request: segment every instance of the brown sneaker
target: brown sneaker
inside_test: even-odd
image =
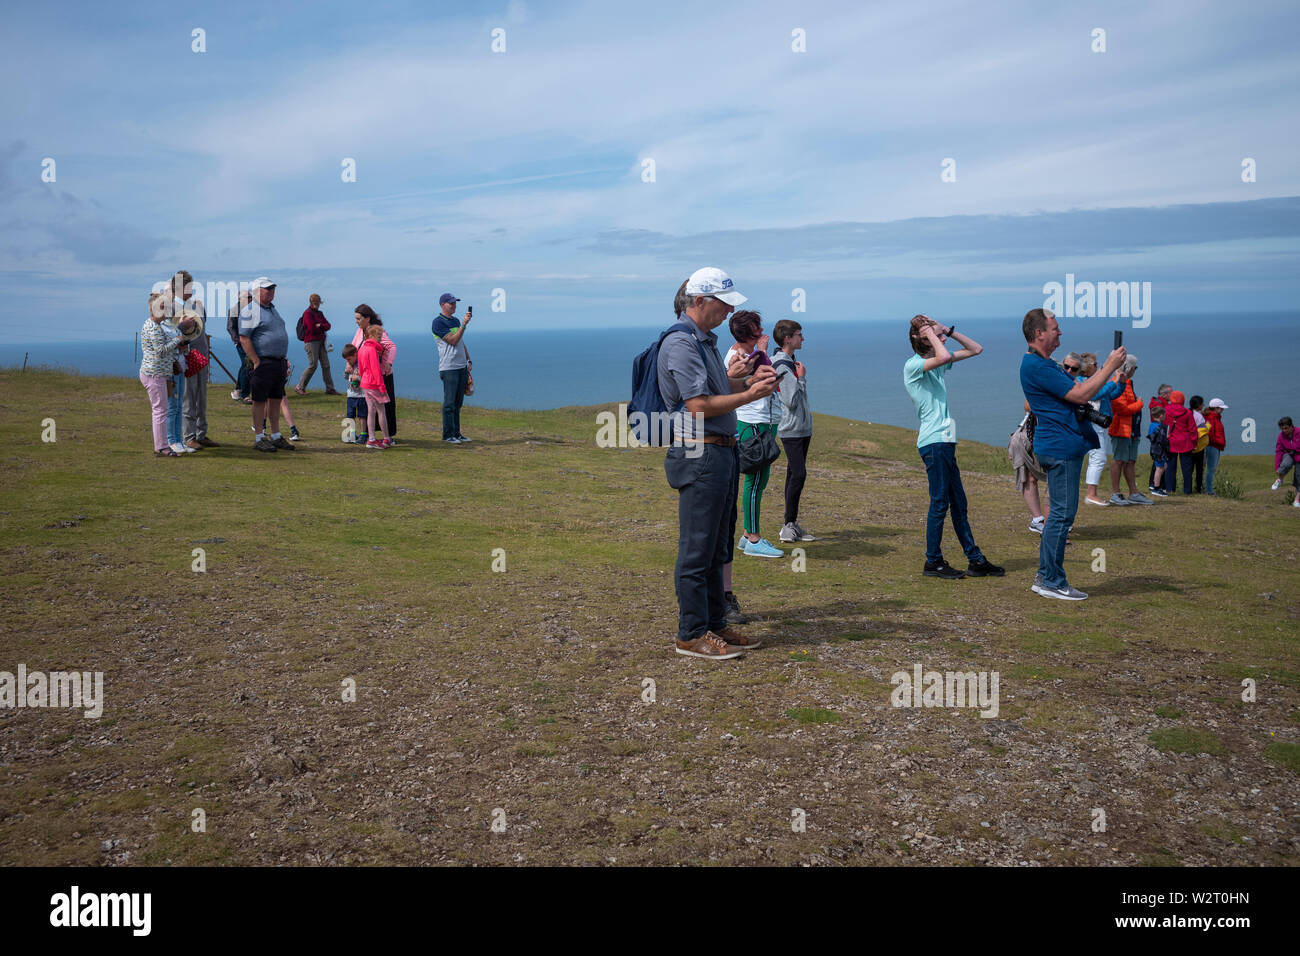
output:
[[[258,439],[253,447],[257,450],[263,452],[273,452],[277,451],[276,446],[270,441],[264,437]]]
[[[199,445],[206,448],[215,447],[219,447],[220,444],[205,437],[197,438]]]
[[[295,450],[295,446],[282,435],[281,437],[272,439],[270,444],[279,449],[284,449]]]
[[[198,450],[203,447],[197,439],[187,439],[184,443],[186,447],[196,450]]]
[[[712,632],[708,632],[691,641],[683,641],[679,640],[675,641],[676,653],[684,655],[717,660],[731,659],[742,656],[744,651],[740,648],[728,645],[722,638]]]
[[[745,650],[751,650],[761,647],[763,643],[761,639],[747,636],[728,626],[717,633],[728,645]]]

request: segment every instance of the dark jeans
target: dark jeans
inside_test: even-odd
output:
[[[1177,459],[1178,470],[1181,470],[1183,481],[1183,495],[1192,494],[1193,476],[1193,467],[1194,455],[1190,451],[1170,456]],[[1172,493],[1177,492],[1177,474],[1171,463],[1171,467],[1167,473],[1174,477],[1169,482],[1168,490]]]
[[[468,371],[466,367],[457,369],[441,371],[440,375],[443,385],[444,398],[442,407],[443,439],[460,437],[460,412],[463,402],[468,381]]]
[[[941,541],[945,518],[950,510],[954,529],[968,561],[977,562],[984,557],[973,539],[967,516],[967,501],[955,457],[956,444],[952,442],[936,442],[920,447],[919,452],[926,466],[931,501],[927,519],[926,542],[926,562],[932,564],[942,561]]]
[[[679,544],[674,573],[675,589],[679,607],[678,641],[691,641],[711,630],[717,633],[726,627],[722,567],[731,560],[731,530],[735,523],[738,467],[737,447],[704,443],[702,454],[695,458],[688,458],[682,445],[670,448],[665,459],[665,470],[670,485],[679,491]]]
[[[393,375],[390,373],[382,376],[389,399],[383,406],[387,419],[389,437],[396,437],[397,428],[395,385]]]
[[[1195,452],[1191,454],[1194,477],[1194,491],[1198,494],[1203,493],[1204,487],[1205,455],[1205,450],[1203,449],[1199,452]]]
[[[250,375],[251,370],[249,367],[247,358],[241,344],[235,344],[240,362],[239,372],[237,378],[237,390],[241,399],[249,397],[251,388]]]
[[[1055,589],[1068,586],[1063,565],[1068,532],[1075,520],[1079,503],[1079,484],[1083,461],[1083,457],[1060,459],[1038,454],[1039,465],[1047,472],[1050,507],[1040,543],[1040,564],[1038,572],[1044,584]]]
[[[781,439],[787,458],[787,473],[784,488],[785,508],[784,523],[788,524],[797,521],[800,499],[806,478],[806,455],[811,440],[811,436],[796,438],[785,438]]]

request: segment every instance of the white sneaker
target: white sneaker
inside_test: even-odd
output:
[[[1270,490],[1275,491],[1279,489],[1281,485],[1281,478],[1275,480],[1271,486]]]
[[[171,449],[178,454],[193,453],[194,449],[188,447],[182,443],[178,442],[170,445]]]
[[[1045,518],[1041,517],[1032,519],[1029,525],[1029,531],[1042,535],[1045,525]]]
[[[1298,496],[1293,500],[1293,507],[1300,508],[1300,495],[1296,495]]]
[[[1084,501],[1089,504],[1102,507],[1107,507],[1109,502],[1096,500],[1089,496],[1085,496]]]

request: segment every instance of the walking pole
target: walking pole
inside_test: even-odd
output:
[[[231,379],[234,384],[238,387],[238,381],[236,377],[230,373],[230,372],[217,356],[215,352],[210,350],[210,356],[212,360],[216,362]]]

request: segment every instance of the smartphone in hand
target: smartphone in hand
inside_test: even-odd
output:
[[[1121,330],[1114,330],[1114,342],[1113,349],[1117,349],[1122,347],[1123,331]]]

